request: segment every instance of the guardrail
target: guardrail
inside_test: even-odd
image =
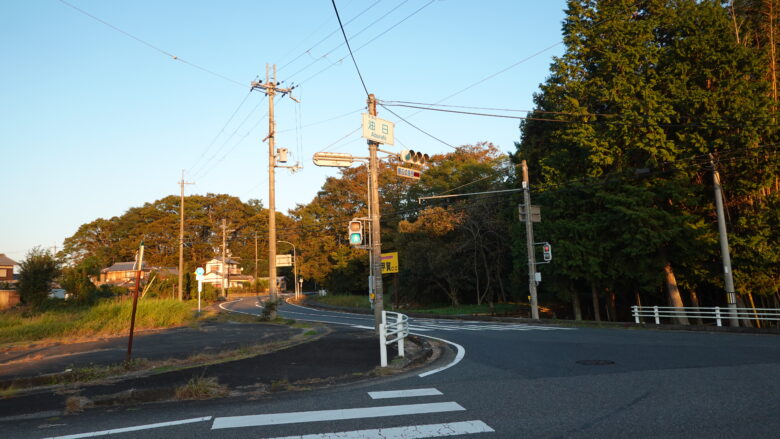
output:
[[[387,367],[388,363],[387,358],[387,345],[394,343],[398,343],[398,355],[404,358],[404,338],[409,335],[409,329],[408,316],[400,313],[384,311],[382,313],[382,322],[379,327],[380,357],[380,361],[381,367]]]
[[[640,323],[640,318],[645,317],[649,317],[654,318],[655,324],[660,324],[660,318],[677,318],[682,317],[708,319],[714,319],[717,326],[721,326],[724,319],[728,320],[734,318],[739,320],[774,321],[780,321],[780,309],[772,308],[741,308],[719,307],[682,307],[660,306],[645,307],[633,305],[631,306],[633,315],[636,323]]]

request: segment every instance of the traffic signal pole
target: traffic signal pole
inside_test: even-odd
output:
[[[535,254],[533,232],[529,177],[527,163],[523,159],[522,166],[523,183],[522,181],[525,209],[525,220],[527,243],[528,269],[529,273],[529,292],[531,299],[531,308],[532,318],[538,320],[539,316],[536,282]]]
[[[370,195],[369,203],[371,223],[371,251],[370,274],[374,282],[373,291],[375,295],[374,304],[375,328],[377,332],[382,321],[383,303],[383,286],[381,274],[381,244],[380,221],[378,171],[378,143],[370,140],[368,142],[369,151]],[[373,94],[369,94],[368,99],[368,111],[371,116],[377,116],[376,105],[376,99]]]
[[[733,278],[727,232],[724,217],[724,211],[722,191],[719,174],[712,154],[710,154],[710,161],[713,173],[713,181],[715,196],[719,237],[724,273],[725,288],[727,293],[727,303],[731,315],[730,322],[730,326],[735,327],[739,327],[739,322],[737,316],[737,308],[735,288]]]

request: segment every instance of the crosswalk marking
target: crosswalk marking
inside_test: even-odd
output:
[[[291,436],[276,438],[272,439],[373,439],[377,438],[390,439],[419,439],[471,434],[493,432],[495,431],[482,421],[476,420],[449,423],[417,425],[389,428],[326,433]]]
[[[434,388],[421,388],[419,389],[413,389],[390,391],[382,391],[368,392],[369,396],[373,399],[404,398],[402,397],[434,396],[442,395],[441,392]]]
[[[313,422],[368,418],[457,411],[462,411],[466,409],[454,402],[444,402],[441,403],[416,404],[329,410],[270,414],[224,417],[215,418],[211,430],[217,429],[246,427]]]

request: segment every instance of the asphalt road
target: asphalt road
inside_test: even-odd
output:
[[[176,437],[255,438],[417,438],[450,436],[498,438],[719,438],[777,438],[780,434],[780,338],[772,335],[757,335],[616,329],[557,328],[552,326],[411,319],[412,332],[448,341],[453,351],[428,369],[365,384],[300,393],[293,392],[255,400],[231,399],[185,403],[148,405],[126,409],[90,411],[75,416],[17,421],[0,425],[4,437],[101,437],[96,434],[125,438]],[[367,328],[373,327],[373,317],[310,309],[284,304],[279,313],[287,317]],[[251,298],[225,304],[225,308],[253,314],[260,311]]]

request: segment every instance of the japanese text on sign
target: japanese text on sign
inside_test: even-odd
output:
[[[385,120],[363,113],[362,116],[362,137],[375,142],[390,145],[394,144],[394,123],[389,121]]]
[[[392,252],[390,253],[382,253],[380,258],[382,266],[381,273],[384,274],[394,273],[398,273],[398,252]]]

